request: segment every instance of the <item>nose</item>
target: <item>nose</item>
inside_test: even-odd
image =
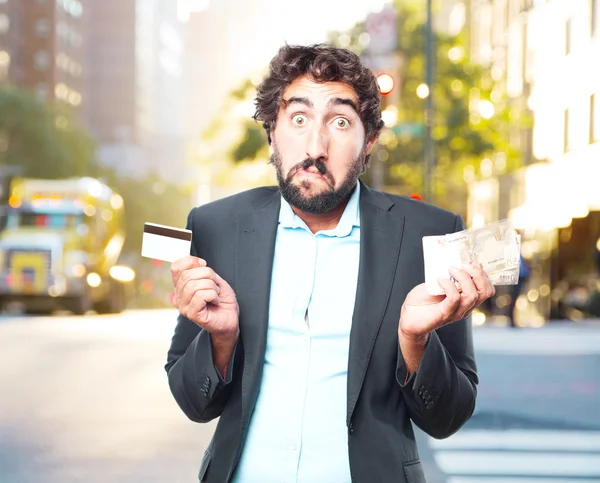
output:
[[[312,159],[317,159],[321,158],[326,160],[328,156],[329,135],[325,126],[315,126],[310,132],[305,154]]]

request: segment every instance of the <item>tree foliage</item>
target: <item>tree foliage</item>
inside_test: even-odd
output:
[[[0,91],[0,165],[20,167],[20,176],[47,179],[58,179],[72,177],[89,176],[100,179],[124,197],[126,241],[124,251],[138,254],[140,249],[144,222],[149,221],[168,225],[183,226],[188,212],[191,207],[191,189],[185,186],[178,186],[166,183],[152,175],[139,178],[131,178],[120,176],[113,170],[99,164],[96,159],[94,142],[74,121],[67,111],[59,105],[45,104],[28,91],[12,86],[1,86]]]
[[[68,112],[58,106],[51,107],[38,100],[32,93],[12,86],[1,86],[0,91],[0,165],[19,166],[25,176],[53,179],[76,175],[82,175],[93,166],[94,145],[90,138],[76,126]]]

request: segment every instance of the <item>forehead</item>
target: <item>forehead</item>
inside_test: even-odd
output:
[[[356,105],[360,104],[355,90],[348,84],[341,82],[328,82],[318,83],[305,76],[296,79],[289,85],[286,88],[283,93],[283,99],[288,99],[291,97],[305,97],[312,101],[315,107],[321,104],[326,104],[331,98],[347,98],[353,100]]]

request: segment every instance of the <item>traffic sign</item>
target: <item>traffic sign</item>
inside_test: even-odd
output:
[[[424,124],[418,123],[399,123],[391,128],[392,132],[398,136],[403,137],[417,138],[423,136],[425,131],[425,127]]]

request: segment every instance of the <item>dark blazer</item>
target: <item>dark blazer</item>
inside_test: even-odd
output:
[[[358,284],[350,338],[347,391],[347,416],[349,460],[353,483],[425,483],[410,420],[434,438],[445,438],[457,431],[470,417],[474,409],[478,380],[473,349],[470,317],[448,325],[431,334],[418,370],[405,385],[406,367],[399,348],[397,331],[401,306],[409,290],[424,281],[422,237],[459,231],[465,227],[460,217],[422,202],[371,190],[362,183],[360,202],[361,238]],[[185,317],[179,316],[166,364],[170,388],[181,409],[193,421],[206,422],[220,416],[216,431],[201,463],[200,481],[223,483],[229,481],[239,460],[260,387],[266,344],[271,274],[281,195],[276,187],[265,187],[252,190],[193,209],[188,216],[188,229],[193,231],[192,254],[201,257],[234,288],[240,307],[240,337],[225,380],[216,372],[212,358],[210,336]]]

